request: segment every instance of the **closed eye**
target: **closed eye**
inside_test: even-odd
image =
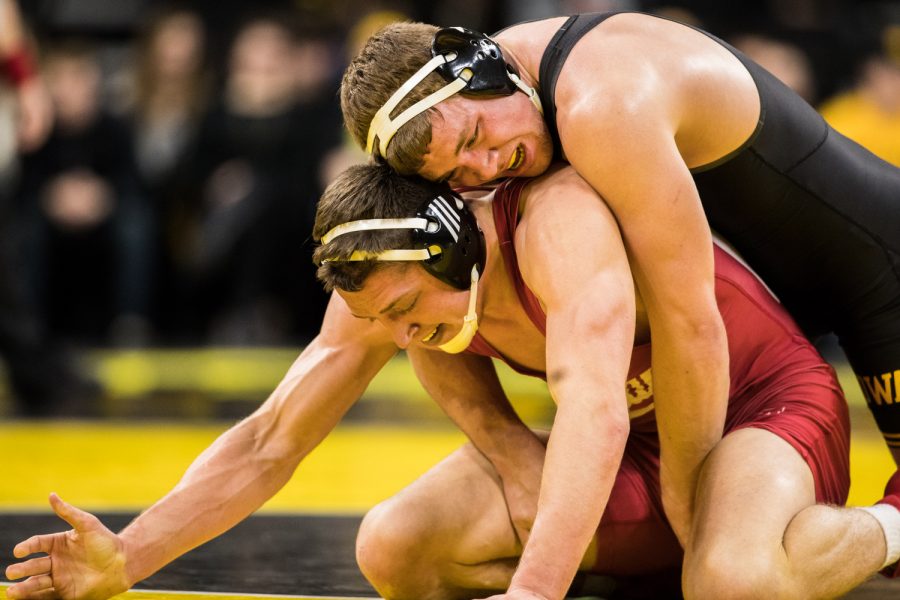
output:
[[[475,144],[477,140],[479,131],[479,126],[480,125],[476,124],[473,134],[469,141],[467,142],[466,147],[468,148],[472,148]]]
[[[396,314],[401,316],[407,314],[412,311],[415,306],[417,299],[417,297],[408,307],[396,311]]]

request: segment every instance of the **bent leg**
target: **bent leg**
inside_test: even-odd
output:
[[[483,597],[507,588],[523,551],[511,523],[499,476],[486,458],[469,444],[454,453],[398,494],[373,508],[363,521],[357,541],[357,559],[363,573],[382,596],[394,600],[407,599],[426,600]],[[599,530],[581,565],[582,570],[622,578],[622,589],[668,589],[669,580],[661,576],[680,568],[681,552],[676,539],[662,516],[654,463],[636,453],[624,457]]]
[[[816,504],[815,485],[809,466],[793,447],[775,434],[762,429],[746,428],[727,434],[708,457],[700,477],[691,542],[686,550],[683,581],[685,598],[823,598],[840,596],[860,584],[880,567],[885,555],[884,537],[878,521],[861,510]]]
[[[391,600],[410,599],[422,600],[468,598],[507,588],[522,550],[510,520],[498,475],[487,459],[471,445],[467,445],[452,454],[398,494],[373,508],[363,520],[357,540],[357,560],[363,573],[381,595]]]

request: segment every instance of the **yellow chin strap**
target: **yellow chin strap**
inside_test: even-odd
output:
[[[464,318],[463,325],[459,332],[451,339],[438,347],[443,351],[452,354],[458,354],[468,348],[478,329],[478,320],[476,308],[479,274],[477,270],[477,266],[473,266],[471,274],[471,279],[470,294],[467,313]]]

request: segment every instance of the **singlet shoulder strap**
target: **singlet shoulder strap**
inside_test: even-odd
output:
[[[609,17],[618,13],[612,12],[604,13],[588,13],[571,16],[560,28],[553,37],[543,53],[539,71],[540,93],[541,100],[544,110],[544,118],[549,128],[554,144],[554,154],[557,159],[561,159],[562,151],[556,121],[555,90],[560,72],[569,54],[574,46],[586,33]]]
[[[521,193],[530,181],[528,178],[516,178],[506,179],[496,190],[492,205],[495,225],[500,251],[504,258],[505,265],[509,276],[514,286],[521,305],[532,322],[542,335],[546,335],[546,316],[540,302],[524,281],[519,266],[515,245],[515,235],[519,222],[519,209]]]

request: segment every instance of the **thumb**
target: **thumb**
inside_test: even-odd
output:
[[[91,514],[81,510],[63,500],[55,493],[51,493],[49,499],[51,506],[56,514],[76,530],[81,531],[87,529],[92,525],[95,518]]]

